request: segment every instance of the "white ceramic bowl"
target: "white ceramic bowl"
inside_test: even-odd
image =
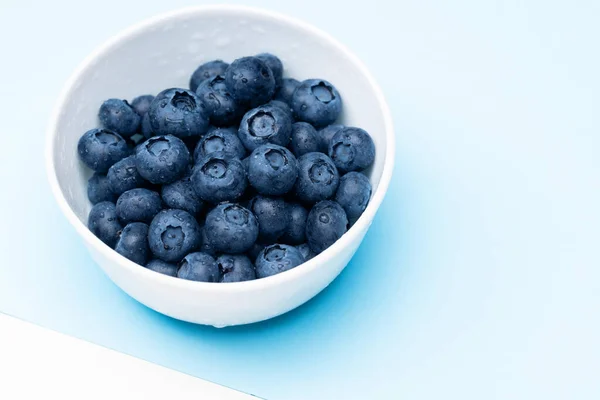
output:
[[[394,140],[392,123],[388,107],[378,86],[363,64],[343,46],[327,34],[303,22],[267,11],[237,6],[207,6],[184,9],[159,16],[138,24],[113,38],[90,55],[70,78],[59,99],[48,129],[47,167],[50,184],[57,201],[66,217],[82,237],[92,256],[114,283],[135,299],[156,311],[181,320],[220,327],[261,321],[282,314],[304,303],[325,288],[345,267],[359,246],[388,188],[394,164]],[[329,80],[337,87],[343,99],[342,123],[362,127],[372,135],[378,153],[369,174],[374,189],[370,203],[356,224],[337,242],[321,254],[304,264],[282,274],[249,282],[222,284],[194,282],[165,276],[146,269],[122,257],[99,240],[86,228],[87,216],[91,206],[86,194],[87,180],[92,173],[79,161],[76,149],[78,140],[85,131],[98,126],[97,111],[103,101],[111,97],[130,99],[140,94],[157,93],[166,87],[187,87],[189,76],[200,63],[213,59],[222,59],[230,62],[237,58],[267,51],[278,55],[283,61],[286,75],[299,79],[320,78]]]

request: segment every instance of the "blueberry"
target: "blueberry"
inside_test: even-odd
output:
[[[150,253],[148,245],[148,225],[140,222],[134,222],[125,226],[125,227],[121,232],[115,247],[115,251],[130,260],[140,265],[144,265],[147,261],[149,253]]]
[[[236,133],[238,129],[236,125],[234,125],[226,127],[219,127],[212,125],[210,125],[206,133],[207,134],[211,133],[216,130],[225,130],[229,132]]]
[[[273,244],[275,245],[268,246],[260,253],[256,261],[256,273],[258,278],[263,278],[278,274],[291,269],[303,263],[305,259],[298,249],[292,246],[280,244]]]
[[[307,242],[299,245],[295,246],[300,252],[304,258],[304,262],[308,261],[316,256],[317,254],[313,252]]]
[[[373,163],[375,156],[375,148],[373,140],[367,132],[360,128],[346,127],[334,134],[329,144],[328,153],[331,158],[340,172],[361,171],[367,168]]]
[[[266,144],[255,149],[250,156],[248,167],[248,181],[260,194],[267,195],[282,195],[290,191],[293,187],[298,175],[298,164],[296,158],[287,148],[272,144]]]
[[[244,57],[234,61],[227,69],[225,73],[225,82],[227,86],[237,102],[246,107],[254,107],[265,103],[271,99],[275,91],[275,79],[271,70],[265,63],[258,58],[254,57]]]
[[[154,95],[142,95],[137,97],[132,100],[131,105],[135,112],[142,117],[147,114],[151,104],[154,99]]]
[[[242,159],[241,161],[244,168],[246,172],[246,174],[248,173],[250,158],[250,156],[247,157]]]
[[[78,153],[81,160],[90,168],[96,172],[101,173],[106,173],[111,166],[118,161],[129,155],[130,151],[125,140],[118,134],[109,130],[103,129],[93,129],[88,131],[79,139],[78,146]]]
[[[178,266],[174,264],[163,261],[159,259],[154,259],[146,264],[146,268],[159,273],[170,276],[175,277],[177,276]]]
[[[96,204],[103,201],[116,202],[117,196],[111,190],[106,175],[94,173],[92,177],[88,180],[88,184],[87,189],[88,198],[92,204]]]
[[[124,137],[129,137],[137,132],[141,122],[141,118],[133,108],[126,100],[114,99],[107,100],[101,105],[98,116],[103,127],[118,133]]]
[[[158,193],[144,188],[136,188],[124,192],[119,198],[116,204],[116,209],[118,217],[123,223],[136,222],[144,222],[149,223],[162,208],[162,204],[160,196]]]
[[[92,208],[88,216],[88,227],[93,234],[110,247],[113,248],[117,241],[122,227],[117,215],[115,204],[111,202],[106,201],[95,204]]]
[[[159,93],[151,104],[148,112],[150,124],[153,132],[159,135],[172,135],[181,138],[199,136],[205,133],[208,128],[209,122],[208,115],[202,106],[201,100],[194,92],[184,89],[172,88]]]
[[[136,167],[136,160],[135,156],[129,156],[119,161],[109,168],[107,175],[109,186],[112,192],[119,195],[128,190],[143,186],[146,182],[139,173]]]
[[[203,203],[196,193],[192,184],[190,175],[167,185],[162,186],[161,195],[164,204],[169,208],[182,209],[193,215],[199,214],[203,208]]]
[[[274,55],[269,53],[262,53],[255,56],[262,61],[271,69],[273,76],[275,80],[275,85],[277,89],[281,84],[283,72],[283,65],[280,59]]]
[[[372,189],[369,180],[364,174],[356,172],[350,172],[340,177],[340,183],[336,192],[335,199],[343,208],[348,218],[350,225],[353,225],[362,214],[366,208],[370,199]]]
[[[276,198],[261,196],[260,195],[253,198],[250,202],[249,207],[256,217],[259,228],[259,241],[263,243],[274,243],[285,231],[289,222],[289,217],[285,201],[281,198]]]
[[[204,229],[204,233],[208,243],[215,251],[233,254],[237,254],[245,252],[250,249],[255,242],[257,238],[259,230],[257,219],[249,210],[239,205],[230,203],[225,203],[217,206],[207,214]]]
[[[299,173],[295,188],[297,197],[301,201],[308,204],[313,204],[322,200],[328,199],[334,195],[339,183],[339,175],[337,170],[331,159],[327,155],[320,153],[315,152],[305,154],[298,159],[299,169]]]
[[[154,218],[150,224],[148,238],[150,248],[155,257],[168,262],[178,262],[187,254],[196,249],[200,246],[201,238],[201,229],[194,217],[185,211],[174,209],[160,211]]]
[[[300,244],[306,241],[306,236],[305,234],[308,211],[301,205],[297,203],[287,203],[287,212],[289,216],[289,220],[287,228],[280,240],[283,243],[295,245]]]
[[[176,137],[169,135],[152,137],[137,147],[136,152],[136,166],[139,173],[143,178],[154,184],[167,184],[175,181],[182,177],[188,169],[190,161],[190,154],[184,142]]]
[[[253,109],[247,112],[244,116],[239,127],[238,136],[246,148],[251,151],[262,145],[269,143],[275,144],[286,147],[290,141],[292,126],[292,121],[289,114],[284,111],[279,107],[267,104]]]
[[[293,123],[293,115],[291,109],[285,102],[278,100],[272,100],[265,104],[268,105],[273,106],[278,108],[285,112],[289,116]]]
[[[203,81],[214,77],[218,75],[224,75],[227,68],[229,64],[221,60],[214,60],[208,62],[201,65],[195,70],[190,79],[189,86],[191,90],[195,92],[199,86]]]
[[[236,128],[215,128],[217,129],[210,130],[198,143],[194,151],[194,160],[198,160],[213,152],[222,151],[226,153],[232,157],[241,159],[246,156],[246,150],[238,137]]]
[[[253,244],[253,245],[246,253],[247,256],[252,260],[256,260],[256,259],[261,251],[267,246],[265,245],[257,242]]]
[[[215,260],[211,255],[200,252],[187,254],[179,264],[179,268],[177,275],[179,278],[188,280],[204,282],[218,282],[220,278],[220,272]]]
[[[225,254],[218,257],[216,260],[217,265],[219,269],[221,278],[219,282],[238,282],[252,280],[256,279],[256,273],[253,264],[247,256],[243,255],[233,255]]]
[[[154,136],[154,132],[150,122],[149,114],[147,112],[142,118],[141,125],[141,129],[140,129],[142,134],[145,138],[149,138],[153,136]]]
[[[318,203],[311,209],[307,219],[306,234],[310,248],[316,253],[320,253],[337,241],[347,230],[348,221],[344,210],[339,204],[333,201],[326,200]]]
[[[297,122],[292,125],[291,143],[290,147],[294,154],[299,157],[307,153],[320,151],[320,145],[318,133],[314,127],[308,123],[304,122]]]
[[[281,101],[285,103],[291,108],[293,95],[295,91],[300,84],[298,80],[291,78],[283,78],[279,89],[275,95],[274,99]]]
[[[225,153],[221,151],[208,154],[200,159],[194,167],[191,180],[194,188],[199,197],[205,201],[216,203],[224,201],[232,201],[238,199],[244,192],[247,186],[247,180],[245,170],[240,160],[232,157]]]
[[[330,145],[331,140],[336,133],[345,127],[344,125],[334,124],[335,125],[330,125],[318,131],[319,147],[319,151],[326,154],[328,153],[329,143]]]
[[[200,251],[207,254],[214,256],[216,256],[217,252],[213,247],[211,243],[208,240],[206,236],[206,228],[205,230],[202,226]]]
[[[292,109],[297,120],[308,122],[317,128],[324,127],[334,122],[338,117],[342,108],[342,101],[338,92],[332,84],[324,80],[310,79],[302,82],[295,91],[292,98]]]
[[[225,126],[238,124],[244,112],[240,105],[238,105],[229,91],[225,84],[224,76],[218,75],[202,82],[197,89],[196,93],[200,99],[205,109],[209,116],[211,123],[217,126]]]

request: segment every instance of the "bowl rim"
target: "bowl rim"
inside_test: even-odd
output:
[[[389,187],[394,167],[395,141],[391,112],[381,89],[362,61],[343,44],[326,32],[304,21],[276,12],[260,8],[237,5],[202,5],[182,8],[153,16],[132,25],[113,36],[91,52],[78,66],[65,83],[54,106],[46,134],[46,164],[47,176],[54,196],[61,210],[71,224],[88,245],[104,255],[109,261],[127,269],[130,273],[153,281],[157,284],[188,290],[226,293],[231,292],[252,292],[298,279],[300,276],[310,274],[321,265],[329,262],[360,235],[363,230],[367,230],[380,206]],[[157,24],[195,14],[212,12],[241,13],[282,21],[296,28],[307,32],[336,47],[345,54],[367,80],[374,93],[383,116],[386,143],[384,164],[379,183],[366,209],[354,225],[339,239],[327,249],[310,260],[288,271],[268,277],[249,281],[219,284],[186,280],[157,273],[137,264],[122,256],[98,239],[77,216],[68,203],[60,187],[54,161],[55,143],[58,132],[58,124],[64,104],[74,90],[79,77],[101,57],[127,38],[141,33]]]

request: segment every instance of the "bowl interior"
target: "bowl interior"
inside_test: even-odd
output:
[[[54,163],[57,180],[65,199],[78,218],[85,224],[91,205],[87,198],[87,180],[92,174],[79,160],[76,149],[78,140],[85,131],[99,126],[97,115],[99,106],[108,98],[121,98],[129,100],[141,94],[155,94],[168,87],[188,87],[189,76],[199,64],[214,59],[221,59],[230,62],[237,58],[262,52],[271,52],[280,57],[284,64],[286,76],[298,79],[317,78],[329,80],[336,86],[342,96],[344,110],[339,122],[363,128],[372,135],[377,151],[375,162],[368,172],[375,193],[380,181],[384,166],[386,145],[385,118],[376,90],[349,53],[315,29],[288,19],[257,11],[234,9],[201,9],[175,13],[146,22],[121,35],[92,55],[74,78],[59,109],[54,140]]]

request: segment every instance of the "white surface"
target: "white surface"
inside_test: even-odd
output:
[[[219,327],[261,321],[284,313],[304,303],[325,288],[346,266],[364,237],[387,190],[393,168],[395,146],[390,114],[379,88],[361,62],[334,39],[310,26],[277,14],[236,6],[211,6],[186,9],[155,18],[140,24],[113,39],[89,57],[69,81],[50,124],[48,147],[48,169],[51,186],[62,210],[84,240],[94,259],[114,282],[135,299],[155,310],[178,319]],[[168,277],[142,268],[111,250],[86,228],[87,215],[91,206],[86,196],[86,181],[90,173],[79,161],[76,150],[77,142],[83,132],[97,126],[97,109],[104,99],[115,97],[129,99],[141,93],[156,93],[163,88],[187,85],[189,72],[199,63],[217,58],[231,61],[237,57],[269,51],[281,57],[289,75],[302,79],[317,77],[333,81],[344,99],[343,123],[365,128],[372,136],[378,152],[370,173],[374,190],[371,202],[360,219],[341,239],[319,256],[288,272],[260,280],[229,284],[199,283]]]
[[[246,394],[129,356],[21,321],[0,313],[0,398],[14,400],[44,399],[85,400],[127,399],[132,400],[198,399],[217,400],[249,400],[258,398]]]

